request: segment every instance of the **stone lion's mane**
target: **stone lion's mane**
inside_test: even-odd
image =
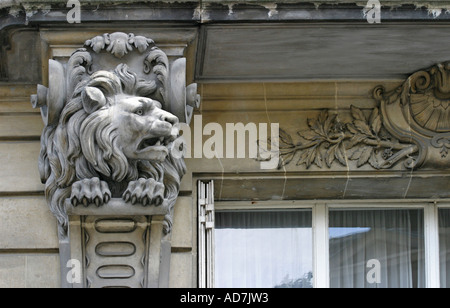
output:
[[[163,163],[146,161],[130,160],[125,157],[118,142],[117,133],[111,123],[108,111],[109,107],[115,104],[115,97],[119,94],[125,94],[151,98],[157,90],[156,82],[141,80],[122,63],[111,73],[100,74],[93,78],[80,82],[76,88],[72,97],[63,109],[58,124],[45,127],[41,140],[41,149],[39,161],[39,168],[42,181],[45,185],[45,194],[51,209],[58,221],[60,234],[66,234],[68,225],[68,219],[65,207],[66,199],[70,197],[72,184],[82,179],[97,177],[107,182],[113,195],[129,182],[142,178],[152,178],[165,185],[165,198],[169,203],[169,208],[172,209],[177,199],[181,179],[186,171],[184,160],[174,158],[169,151],[169,155]],[[82,96],[87,86],[96,87],[102,91],[107,99],[106,106],[89,114],[83,106]],[[166,218],[166,232],[170,230],[172,223],[170,214]]]

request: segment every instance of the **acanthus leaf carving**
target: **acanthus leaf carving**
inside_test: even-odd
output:
[[[161,50],[159,48],[153,47],[148,55],[144,58],[144,73],[148,75],[152,75],[155,77],[153,79],[158,89],[156,94],[159,100],[167,105],[168,103],[168,87],[169,65],[169,61],[166,54]]]
[[[85,47],[80,49],[76,50],[69,59],[67,66],[67,70],[66,93],[66,100],[70,99],[70,95],[74,93],[76,85],[80,84],[81,81],[88,75],[92,74],[92,57]]]
[[[101,36],[97,36],[85,42],[85,45],[91,47],[94,52],[98,53],[105,50],[113,55],[118,58],[122,58],[136,47],[141,54],[152,44],[154,44],[154,41],[145,37],[141,36],[136,36],[132,33],[128,34],[121,32],[116,32],[111,34],[106,33]]]

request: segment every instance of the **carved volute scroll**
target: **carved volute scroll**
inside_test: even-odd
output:
[[[400,87],[387,93],[383,87],[377,87],[374,91],[374,96],[380,104],[383,115],[384,124],[392,134],[401,140],[412,142],[418,146],[418,154],[409,161],[409,168],[418,168],[427,167],[441,169],[450,167],[450,158],[449,154],[450,144],[450,63],[442,63],[434,66],[429,69],[412,74]]]
[[[200,100],[195,84],[186,87],[186,59],[182,58],[170,62],[167,56],[151,39],[131,34],[117,32],[95,37],[86,41],[85,46],[75,51],[65,65],[53,60],[49,60],[49,87],[38,86],[37,94],[32,97],[33,107],[40,107],[45,126],[41,139],[41,152],[39,162],[39,169],[49,207],[58,220],[60,243],[69,243],[69,213],[83,216],[82,222],[93,215],[113,216],[140,215],[147,217],[164,217],[161,221],[166,234],[171,233],[173,208],[177,199],[181,180],[186,171],[183,155],[183,143],[179,136],[180,122],[189,124],[194,108],[199,106]],[[149,267],[148,250],[141,261]],[[98,271],[89,271],[89,262],[85,261],[86,272],[98,275]],[[84,234],[92,233],[86,224]],[[83,251],[96,251],[94,247]],[[147,274],[137,275],[149,279]],[[86,277],[90,281],[94,281],[93,277]],[[107,270],[103,268],[103,276]],[[142,286],[147,285],[139,281]]]

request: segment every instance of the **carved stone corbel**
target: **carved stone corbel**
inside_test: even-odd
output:
[[[39,168],[48,203],[58,222],[60,243],[61,269],[62,286],[104,287],[125,286],[156,287],[168,285],[168,263],[170,259],[170,242],[168,236],[172,227],[174,205],[177,199],[181,180],[186,171],[183,155],[183,143],[179,137],[179,122],[189,124],[194,108],[200,105],[196,84],[186,87],[186,59],[182,58],[170,62],[167,56],[150,38],[119,32],[95,37],[86,41],[85,46],[75,51],[65,65],[50,59],[49,64],[49,87],[38,86],[37,94],[31,97],[33,106],[40,109],[45,125],[41,140],[41,152],[39,160]],[[67,261],[77,259],[83,264],[82,280],[78,284],[68,279],[71,272],[67,267]]]

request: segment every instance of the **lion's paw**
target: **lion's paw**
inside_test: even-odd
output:
[[[72,191],[71,195],[70,200],[73,206],[77,206],[81,204],[87,206],[90,204],[94,204],[97,206],[101,206],[109,202],[111,198],[111,193],[106,182],[98,180],[100,178],[94,178],[90,179],[84,179],[80,181],[76,182],[72,185]]]
[[[144,179],[142,178],[138,180],[130,182],[127,189],[123,195],[123,199],[127,202],[131,202],[133,205],[139,203],[145,206],[149,205],[154,204],[158,206],[162,205],[164,201],[164,194],[165,188],[163,184],[158,182],[153,179]]]

